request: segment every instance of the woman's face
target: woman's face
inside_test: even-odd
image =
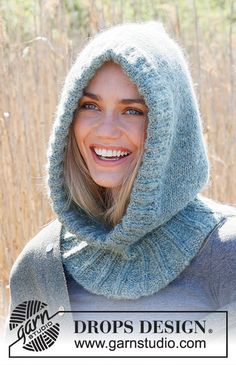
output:
[[[127,175],[131,173],[141,153],[145,137],[145,131],[147,115],[148,110],[143,99],[140,95],[137,88],[123,71],[120,66],[112,62],[107,62],[100,67],[94,76],[90,81],[83,94],[79,102],[78,110],[74,122],[74,130],[77,143],[91,176],[95,183],[103,187],[112,188],[120,186]]]

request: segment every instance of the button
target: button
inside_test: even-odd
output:
[[[60,311],[64,311],[66,309],[62,306],[61,306],[57,309]],[[60,316],[64,316],[65,313],[61,312],[57,314]]]
[[[83,241],[81,241],[77,247],[78,251],[82,250],[82,249],[88,245],[87,242]]]
[[[53,248],[53,244],[51,243],[47,245],[46,248],[46,252],[50,252]]]
[[[77,237],[75,235],[69,232],[66,232],[64,236],[64,239],[68,239],[70,238]]]

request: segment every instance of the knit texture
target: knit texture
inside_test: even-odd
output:
[[[61,249],[64,265],[73,278],[91,292],[118,299],[133,299],[159,291],[180,274],[198,252],[205,239],[219,221],[228,214],[222,207],[200,196],[199,192],[208,181],[208,161],[202,133],[202,126],[197,102],[187,64],[180,48],[175,41],[170,38],[160,23],[152,21],[144,23],[134,23],[119,25],[102,32],[89,42],[79,55],[68,74],[62,92],[48,150],[48,186],[53,208],[66,231],[62,238]],[[74,204],[65,210],[66,198],[63,171],[64,152],[67,141],[69,127],[72,121],[73,115],[84,89],[99,67],[105,62],[110,60],[116,62],[137,86],[149,109],[147,134],[142,164],[135,180],[126,214],[120,223],[110,230],[89,217],[82,209]]]

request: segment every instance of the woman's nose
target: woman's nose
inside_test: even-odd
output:
[[[110,139],[116,139],[121,137],[122,132],[120,128],[118,116],[112,113],[106,115],[102,115],[97,126],[96,131],[97,136],[100,137]]]

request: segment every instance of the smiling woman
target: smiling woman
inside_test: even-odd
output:
[[[236,312],[228,309],[236,302],[236,209],[203,197],[200,190],[209,182],[209,168],[206,145],[203,138],[202,123],[190,73],[181,48],[166,32],[161,23],[154,22],[121,24],[101,32],[89,41],[76,60],[68,74],[62,91],[56,118],[49,143],[47,170],[48,193],[57,219],[42,230],[27,245],[12,268],[10,279],[11,308],[24,301],[35,299],[47,304],[52,313],[62,309],[69,311],[112,311],[164,311],[168,310],[201,311],[212,311],[227,307],[232,319]]]
[[[103,65],[97,72],[89,84],[84,94],[79,103],[73,126],[76,140],[81,153],[88,168],[90,176],[100,186],[107,188],[111,188],[121,186],[135,166],[143,150],[145,125],[147,116],[147,108],[144,103],[141,103],[141,97],[138,92],[137,88],[124,73],[120,66],[111,62]]]
[[[85,89],[77,107],[69,133],[69,140],[65,162],[65,176],[69,199],[68,204],[73,200],[90,214],[95,217],[100,217],[110,225],[115,225],[121,220],[127,206],[133,182],[137,173],[142,157],[146,130],[148,109],[136,86],[123,71],[121,67],[113,62],[106,62],[98,70]],[[81,188],[84,185],[86,189]]]

